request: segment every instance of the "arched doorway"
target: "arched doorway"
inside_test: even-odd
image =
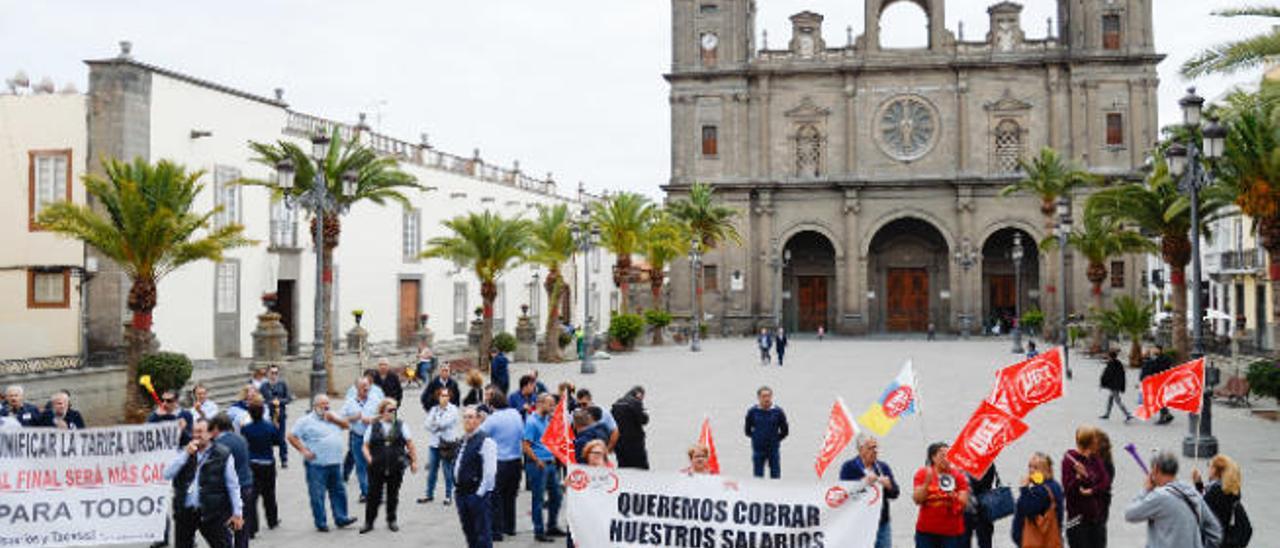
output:
[[[827,237],[815,231],[802,231],[791,237],[784,246],[783,291],[783,326],[794,332],[814,332],[821,326],[830,331],[836,307],[834,299],[837,294],[835,248]]]
[[[982,284],[982,325],[988,332],[995,323],[1000,322],[1001,332],[1008,332],[1016,315],[1017,299],[1021,299],[1021,311],[1039,308],[1039,248],[1032,235],[1018,228],[1003,228],[990,235],[983,245]],[[1020,235],[1023,252],[1021,264],[1021,293],[1016,279],[1012,252],[1015,234]]]
[[[931,325],[944,326],[949,315],[949,301],[943,295],[949,296],[949,254],[946,240],[938,229],[926,221],[915,218],[902,218],[889,223],[878,230],[871,241],[868,262],[869,309],[874,311],[873,328],[880,331],[897,332],[924,332]]]

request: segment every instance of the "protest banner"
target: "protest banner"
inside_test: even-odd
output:
[[[1140,420],[1146,420],[1157,413],[1163,408],[1172,408],[1194,413],[1200,413],[1204,391],[1204,357],[1170,369],[1142,380],[1141,386],[1142,398],[1142,405],[1134,412]]]
[[[1061,348],[1053,348],[1035,357],[1001,369],[996,373],[996,383],[992,393],[987,400],[990,404],[1019,419],[1025,418],[1030,411],[1043,404],[1062,397],[1064,389],[1064,370],[1062,361]]]
[[[874,485],[857,482],[793,484],[759,480],[736,480],[723,476],[693,475],[570,465],[566,481],[566,512],[575,544],[585,547],[621,547],[658,546],[692,548],[729,548],[749,546],[755,548],[869,548],[874,545],[882,503],[882,492]]]
[[[179,430],[176,422],[163,423],[77,430],[21,429],[0,432],[0,546],[33,547],[77,546],[151,542],[162,540],[171,503],[171,483],[163,478],[163,471],[178,453]]]
[[[975,477],[982,477],[1003,449],[1027,432],[1028,426],[1016,417],[984,400],[962,430],[948,451],[948,460],[957,467],[968,472]]]

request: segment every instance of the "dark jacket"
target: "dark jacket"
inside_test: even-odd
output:
[[[6,402],[0,405],[0,416],[10,416],[16,420],[24,427],[40,426],[42,418],[42,413],[39,408],[34,405],[29,403],[25,403],[17,409],[11,408]]]
[[[484,472],[484,466],[483,457],[480,450],[483,443],[487,437],[483,431],[477,430],[468,438],[464,442],[458,456],[456,487],[455,494],[460,497],[475,494],[482,483]]]
[[[649,417],[643,406],[642,401],[631,396],[624,396],[613,404],[611,412],[618,426],[619,438],[615,448],[619,467],[648,469],[648,465],[644,426],[648,423]]]
[[[186,463],[173,480],[174,494],[173,503],[175,511],[181,510],[185,503],[187,490],[193,481],[199,481],[198,503],[202,518],[207,521],[223,521],[232,515],[233,509],[225,478],[226,460],[231,457],[230,450],[223,446],[215,444],[207,449],[208,453],[204,465],[200,467],[199,478],[195,474],[198,463],[198,455],[190,455]]]
[[[287,404],[293,401],[293,397],[285,380],[282,377],[278,382],[274,383],[267,381],[262,384],[261,388],[261,392],[267,407],[273,418],[277,422],[281,420],[277,413],[281,416],[287,416]],[[280,404],[278,409],[270,404],[277,398]]]
[[[212,442],[216,445],[226,446],[234,460],[234,466],[241,488],[253,487],[253,477],[249,465],[249,452],[248,443],[243,436],[234,432],[225,432],[218,435]]]
[[[609,439],[610,433],[603,423],[597,422],[575,433],[574,447],[576,462],[581,463],[585,463],[582,451],[589,442],[595,440],[600,440],[607,444]]]
[[[884,524],[890,521],[889,501],[898,498],[900,494],[900,489],[889,466],[882,461],[877,460],[874,464],[875,473],[880,476],[889,479],[891,487],[883,490],[881,517],[879,523]],[[860,458],[856,457],[843,463],[841,467],[839,479],[843,481],[861,481],[866,476],[865,465]]]
[[[85,429],[85,423],[80,413],[73,408],[69,408],[66,414],[63,418],[67,424],[69,429]],[[52,409],[47,409],[42,413],[40,421],[38,426],[45,427],[55,427],[55,416]]]
[[[745,435],[751,439],[753,451],[771,450],[779,445],[781,441],[787,437],[789,430],[786,415],[780,407],[774,406],[767,410],[763,409],[758,406],[754,406],[746,413],[744,429]]]
[[[372,458],[370,465],[371,472],[380,472],[386,475],[402,475],[408,462],[407,441],[403,434],[400,421],[396,420],[389,430],[385,430],[381,420],[370,425],[369,451]]]
[[[1173,367],[1172,360],[1167,355],[1161,354],[1153,358],[1149,357],[1143,360],[1140,372],[1140,379],[1144,379],[1150,376],[1160,373]]]
[[[462,402],[462,406],[479,405],[483,403],[483,391],[479,388],[472,387]]]
[[[1106,362],[1105,367],[1100,379],[1100,386],[1105,389],[1124,392],[1126,388],[1126,374],[1123,364],[1117,359],[1110,359]]]
[[[502,393],[508,393],[510,388],[509,367],[509,360],[504,353],[499,352],[492,358],[490,366],[490,378],[492,383],[500,387]]]
[[[374,375],[375,382],[382,390],[386,398],[393,399],[399,403],[402,403],[403,397],[403,389],[398,375],[393,372],[389,372],[385,378],[380,375]]]
[[[1012,536],[1015,546],[1021,546],[1022,540],[1022,531],[1026,519],[1040,516],[1049,510],[1051,499],[1055,505],[1054,509],[1061,531],[1066,529],[1063,519],[1064,495],[1062,486],[1055,479],[1047,479],[1044,484],[1021,487],[1012,524]]]
[[[247,443],[249,459],[253,461],[268,462],[274,463],[274,455],[273,450],[279,443],[279,431],[275,424],[264,417],[264,420],[253,421],[242,427],[240,433]]]
[[[1241,500],[1241,496],[1228,494],[1223,490],[1221,484],[1213,480],[1207,487],[1202,483],[1195,483],[1196,490],[1201,492],[1205,503],[1209,507],[1223,529],[1224,540],[1228,538],[1229,526],[1235,526],[1232,522],[1232,516],[1235,505]],[[1223,548],[1229,548],[1225,544]]]
[[[185,410],[180,410],[173,414],[160,414],[154,411],[149,414],[146,419],[146,423],[152,423],[184,420],[184,427],[180,433],[179,446],[186,446],[192,439],[192,430],[194,423],[193,417],[189,411]]]
[[[1062,485],[1066,500],[1068,518],[1080,517],[1084,523],[1105,523],[1107,519],[1106,510],[1106,494],[1110,494],[1112,477],[1108,474],[1101,458],[1095,457],[1087,457],[1075,450],[1070,450],[1062,460],[1061,469]],[[1076,460],[1086,467],[1086,475],[1078,475],[1073,464]],[[1091,494],[1083,494],[1083,489],[1089,489]]]
[[[784,353],[789,342],[788,336],[784,334],[780,335],[774,334],[774,344],[777,352],[780,354]]]
[[[450,377],[442,383],[439,376],[432,377],[420,396],[420,402],[424,410],[429,412],[430,409],[438,404],[435,398],[435,394],[439,389],[443,388],[449,391],[451,403],[456,406],[460,406],[460,391],[458,383]]]

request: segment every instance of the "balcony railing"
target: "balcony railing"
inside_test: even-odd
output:
[[[1253,248],[1239,251],[1229,251],[1221,253],[1219,257],[1219,268],[1225,272],[1236,272],[1240,273],[1257,272],[1262,268],[1263,262],[1260,248]]]

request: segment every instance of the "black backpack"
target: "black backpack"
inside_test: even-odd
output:
[[[1222,548],[1243,548],[1247,547],[1251,539],[1253,532],[1248,515],[1241,502],[1238,499],[1232,507],[1229,524],[1224,524],[1224,530]]]

